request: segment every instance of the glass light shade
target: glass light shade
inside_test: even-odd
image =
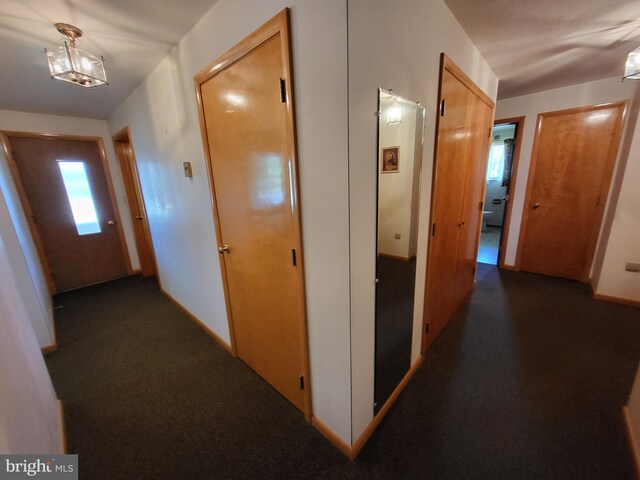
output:
[[[623,79],[640,79],[640,48],[628,53],[627,63],[626,61],[625,71]]]
[[[398,103],[395,98],[393,104],[388,108],[387,115],[387,125],[397,125],[401,123],[402,109]]]
[[[102,85],[107,83],[103,60],[75,47],[70,47],[66,44],[52,51],[46,50],[46,54],[52,78],[58,79],[87,87]]]

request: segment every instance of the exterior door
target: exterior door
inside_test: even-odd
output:
[[[151,276],[156,275],[156,266],[154,253],[149,225],[147,219],[146,211],[138,174],[133,147],[130,140],[128,129],[114,137],[114,145],[119,162],[127,196],[130,214],[133,222],[136,245],[141,268],[143,276]]]
[[[440,113],[438,120],[432,206],[432,226],[428,257],[425,302],[425,321],[429,326],[423,330],[423,352],[428,348],[460,305],[472,290],[475,282],[476,261],[481,223],[484,192],[484,182],[494,103],[443,53],[440,92]]]
[[[9,136],[9,140],[18,173],[17,183],[21,182],[28,203],[34,225],[37,230],[45,256],[55,293],[90,285],[123,276],[128,274],[118,227],[100,152],[96,141],[72,140]]]
[[[306,345],[304,318],[304,300],[296,185],[297,181],[294,150],[290,96],[286,83],[288,77],[288,35],[281,29],[286,18],[282,13],[252,37],[267,37],[225,68],[205,77],[199,84],[212,182],[217,212],[218,240],[237,355],[300,410],[307,411],[304,384]]]
[[[622,127],[625,103],[612,104],[547,113],[539,116],[527,194],[520,247],[520,270],[572,279],[588,281],[595,248],[614,163],[617,154]]]

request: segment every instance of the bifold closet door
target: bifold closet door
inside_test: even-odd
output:
[[[453,312],[454,296],[456,287],[457,255],[460,232],[460,219],[464,203],[464,180],[466,175],[468,151],[469,147],[467,126],[471,96],[468,89],[456,78],[445,70],[442,78],[441,89],[441,113],[437,135],[437,159],[435,167],[433,196],[431,241],[429,255],[425,314],[429,325],[429,338],[435,338]]]
[[[436,136],[436,156],[434,168],[431,220],[431,235],[428,254],[422,350],[426,350],[473,288],[475,280],[475,269],[484,194],[484,180],[493,115],[493,103],[444,53],[442,59],[440,91],[440,108]]]
[[[468,152],[466,160],[466,166],[463,204],[460,224],[456,272],[456,285],[451,315],[456,310],[474,288],[476,267],[485,191],[485,181],[493,111],[484,101],[472,93],[468,110],[469,114],[467,121],[468,127]]]

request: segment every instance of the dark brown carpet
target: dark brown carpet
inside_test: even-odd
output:
[[[514,272],[500,272],[494,267],[480,265],[476,290],[470,302],[462,307],[429,352],[425,362],[354,463],[348,461],[318,433],[282,398],[240,361],[233,358],[160,294],[153,279],[128,278],[62,295],[55,300],[65,306],[55,313],[60,349],[46,358],[58,394],[64,403],[70,451],[79,454],[81,479],[372,478],[476,479],[633,479],[633,471],[619,411],[626,402],[640,357],[640,309],[593,301],[586,286],[573,282]]]
[[[377,413],[410,369],[414,300],[416,263],[415,258],[408,261],[399,260],[383,257],[378,257],[376,275],[378,280],[376,288],[375,364],[374,395],[375,407],[373,412]]]

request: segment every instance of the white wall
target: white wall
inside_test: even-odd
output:
[[[349,226],[347,166],[347,59],[346,0],[268,0],[257,2],[249,0],[220,0],[180,42],[174,50],[115,112],[108,121],[112,134],[125,126],[130,127],[162,284],[164,289],[226,341],[230,341],[211,206],[211,201],[194,94],[193,76],[285,7],[290,7],[300,173],[301,200],[312,396],[314,415],[347,442],[351,441],[350,414],[349,247]],[[186,179],[182,173],[182,161],[192,161],[193,179]]]
[[[640,273],[625,271],[626,262],[640,263],[640,190],[639,186],[640,172],[640,122],[637,122],[640,109],[640,87],[636,86],[635,94],[631,108],[628,128],[621,147],[621,156],[617,171],[614,176],[610,209],[615,211],[605,218],[604,225],[603,241],[595,260],[593,282],[595,293],[640,302]]]
[[[12,454],[63,453],[61,430],[62,420],[59,415],[58,404],[38,343],[29,319],[29,314],[23,302],[9,259],[10,254],[5,247],[5,233],[3,229],[0,233],[0,388],[1,396],[0,419],[0,454]]]
[[[505,259],[505,265],[514,265],[519,237],[533,143],[538,114],[546,112],[630,99],[633,95],[635,82],[621,82],[619,77],[607,79],[570,86],[498,101],[496,107],[495,119],[526,116],[524,129],[518,133],[522,136],[521,150],[515,189],[511,189],[511,198],[513,202],[509,234],[509,241],[506,246]]]
[[[358,438],[373,416],[375,257],[375,220],[376,170],[371,160],[376,157],[376,113],[377,88],[393,89],[395,93],[426,106],[426,122],[421,184],[417,269],[412,355],[414,362],[420,354],[420,334],[424,296],[435,126],[438,90],[440,53],[444,52],[473,79],[476,84],[492,98],[496,97],[497,79],[442,0],[407,0],[400,2],[388,0],[349,0],[349,148],[351,231],[351,303],[353,438]],[[393,35],[385,35],[391,29]]]
[[[8,259],[19,286],[18,290],[22,301],[27,309],[27,313],[41,348],[52,345],[56,343],[52,303],[45,277],[30,231],[9,171],[4,150],[0,148],[0,233],[4,238],[5,248],[8,253]]]
[[[417,229],[412,224],[413,210],[418,208],[417,202],[413,203],[414,199],[414,191],[417,187],[418,181],[413,171],[420,168],[421,158],[416,162],[415,155],[416,143],[415,139],[416,131],[417,115],[422,116],[422,111],[410,104],[400,101],[398,103],[402,110],[402,123],[394,125],[388,125],[386,120],[389,107],[393,104],[393,98],[388,96],[381,96],[381,110],[379,133],[380,151],[378,152],[379,172],[382,171],[382,163],[381,150],[386,147],[399,146],[399,167],[397,173],[379,173],[378,210],[378,253],[409,259],[416,254]],[[396,233],[400,235],[400,239],[395,238]]]

